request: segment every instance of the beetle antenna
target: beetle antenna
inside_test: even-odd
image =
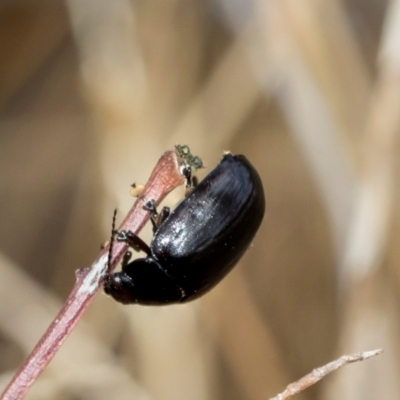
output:
[[[116,222],[117,208],[115,208],[113,215],[112,224],[112,228],[110,242],[108,256],[108,273],[111,269],[111,259],[113,251],[113,247],[115,239],[115,226]]]

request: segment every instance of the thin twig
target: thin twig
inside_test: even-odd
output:
[[[371,357],[381,354],[384,351],[381,349],[376,349],[378,350],[367,351],[350,355],[344,355],[336,360],[329,363],[321,367],[314,369],[313,371],[297,381],[288,385],[286,390],[269,400],[285,400],[296,395],[310,386],[316,383],[328,374],[336,370],[345,365],[355,362],[367,360]]]
[[[102,287],[103,278],[107,270],[108,252],[108,245],[100,253],[97,259],[90,268],[84,268],[76,272],[77,281],[62,308],[34,349],[1,396],[0,400],[19,400],[24,398],[25,394],[54,356],[79,320],[81,316],[93,299],[98,290]],[[153,171],[142,193],[133,206],[122,223],[118,230],[130,230],[135,233],[139,232],[149,218],[149,212],[143,210],[143,202],[153,198],[158,205],[170,191],[183,184],[185,180],[179,170],[178,160],[174,151],[168,151],[161,157]],[[126,249],[126,243],[115,242],[112,257],[110,264],[110,269],[114,269]]]

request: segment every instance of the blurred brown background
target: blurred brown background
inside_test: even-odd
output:
[[[210,294],[192,304],[162,308],[124,307],[100,293],[74,332],[29,393],[26,399],[150,399],[159,400],[267,399],[282,390],[290,382],[342,354],[382,347],[386,352],[376,359],[346,367],[301,395],[297,399],[400,399],[399,254],[400,229],[398,139],[400,120],[400,1],[319,0],[208,0],[129,0],[1,1],[0,12],[0,390],[42,335],[74,284],[74,270],[92,264],[101,243],[109,237],[113,207],[120,208],[120,220],[134,200],[128,194],[131,182],[145,182],[160,155],[176,143],[185,143],[207,163],[203,176],[216,164],[223,150],[246,154],[261,174],[268,202],[266,218],[251,248],[232,274]],[[169,204],[175,204],[183,194],[182,190],[168,197]],[[150,241],[150,229],[140,235]]]

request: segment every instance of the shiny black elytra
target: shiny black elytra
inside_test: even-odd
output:
[[[147,257],[128,262],[132,254],[127,251],[122,264],[122,271],[106,275],[103,289],[117,301],[126,304],[134,303],[146,305],[164,305],[174,303],[184,303],[200,297],[217,284],[237,263],[251,243],[262,221],[265,209],[265,200],[261,180],[256,170],[244,156],[240,155],[225,154],[217,167],[208,174],[176,208],[169,216],[164,209],[164,217],[160,218],[162,214],[157,215],[152,202],[147,203],[148,210],[152,212],[152,220],[155,232],[150,248],[137,236],[131,232],[119,231],[115,240],[126,242],[136,250],[142,250],[147,253]]]

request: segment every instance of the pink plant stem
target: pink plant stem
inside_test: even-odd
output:
[[[104,276],[107,271],[108,246],[100,252],[97,259],[90,268],[84,268],[76,272],[77,281],[62,308],[34,349],[1,396],[0,400],[19,400],[24,398],[25,394],[54,356],[79,320],[81,316],[93,299],[99,288],[101,288]],[[179,170],[178,160],[174,151],[167,151],[160,159],[153,171],[143,191],[122,223],[118,230],[130,230],[135,233],[139,232],[149,218],[149,212],[143,210],[143,202],[153,198],[158,205],[170,191],[184,183],[184,179]],[[110,264],[112,269],[116,266],[126,249],[126,244],[115,242]]]

